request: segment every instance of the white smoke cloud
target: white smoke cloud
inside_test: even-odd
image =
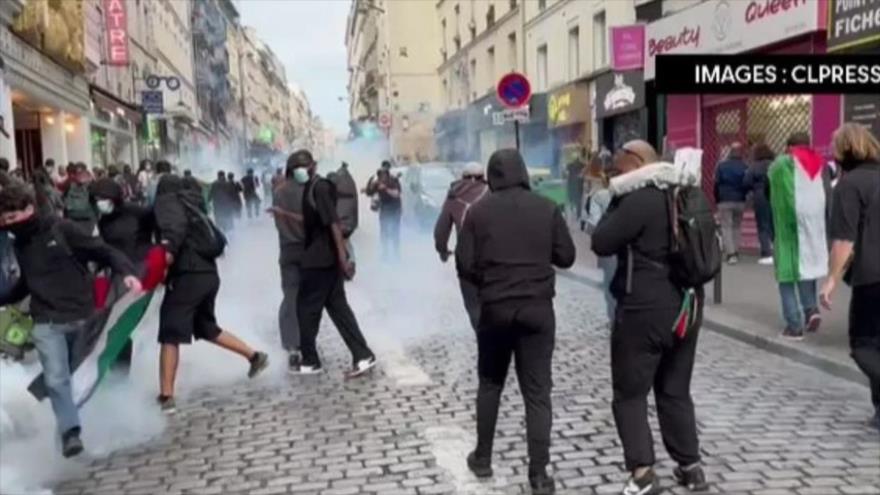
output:
[[[55,423],[48,402],[38,403],[25,391],[30,379],[40,371],[38,363],[0,363],[0,494],[39,493],[84,470],[88,457],[100,457],[156,438],[175,417],[165,418],[154,401],[158,393],[158,297],[142,325],[145,331],[137,335],[130,378],[111,377],[82,411],[83,438],[87,451],[83,458],[65,461],[60,455]],[[352,238],[357,250],[358,272],[355,281],[347,285],[349,299],[367,339],[390,378],[400,385],[427,383],[431,378],[406,355],[407,344],[432,335],[453,332],[471,337],[452,264],[440,264],[429,237],[408,232],[404,235],[401,264],[393,265],[379,263],[378,216],[370,210],[366,196],[361,196],[359,229]],[[286,361],[278,333],[277,312],[281,299],[277,235],[268,217],[253,221],[243,221],[221,266],[222,287],[217,306],[218,323],[253,347],[270,353],[270,369],[258,381],[262,386],[287,386]],[[246,361],[206,342],[182,347],[177,386],[177,402],[181,414],[186,415],[187,399],[198,390],[223,390],[248,381]],[[361,189],[387,155],[387,142],[360,140],[336,150],[335,162],[322,163],[322,174],[334,169],[345,160]],[[321,332],[321,348],[328,349],[341,339],[326,317]],[[448,368],[469,369],[473,363],[448,362]],[[328,370],[332,377],[343,370]]]

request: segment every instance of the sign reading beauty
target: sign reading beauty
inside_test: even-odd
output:
[[[108,65],[115,66],[125,66],[129,64],[129,59],[126,12],[124,0],[104,0],[104,7],[107,30],[108,48]]]
[[[818,0],[709,0],[648,25],[645,38],[645,80],[652,80],[655,76],[655,57],[660,54],[694,54],[698,53],[731,54],[745,52],[822,29],[820,25],[820,6],[826,5]]]

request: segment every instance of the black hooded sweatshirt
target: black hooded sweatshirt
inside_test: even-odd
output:
[[[69,323],[91,317],[95,311],[93,278],[87,267],[88,261],[111,267],[116,274],[126,276],[135,274],[134,267],[123,254],[71,221],[50,216],[34,216],[16,232],[15,251],[21,274],[16,286],[0,300],[0,306],[17,302],[31,295],[30,312],[37,323]]]
[[[197,253],[193,244],[194,240],[188,235],[189,217],[186,206],[195,207],[207,216],[207,211],[203,197],[200,191],[194,187],[186,187],[184,180],[176,176],[164,175],[158,184],[154,209],[154,214],[161,244],[174,257],[174,261],[169,270],[169,275],[174,276],[186,273],[208,273],[217,272],[216,260],[205,258]]]
[[[456,261],[459,277],[478,285],[481,303],[488,304],[508,301],[551,300],[555,295],[555,267],[570,268],[575,260],[575,248],[567,226],[558,207],[549,200],[530,191],[528,173],[519,151],[509,149],[498,151],[491,156],[488,167],[488,181],[492,194],[485,197],[471,208],[461,230],[456,251]]]
[[[152,209],[136,204],[125,202],[123,198],[123,191],[120,185],[110,179],[101,179],[94,184],[91,192],[95,200],[106,199],[113,201],[114,209],[110,214],[101,214],[98,223],[98,228],[101,236],[106,243],[120,250],[134,263],[142,263],[152,245],[155,225]]]

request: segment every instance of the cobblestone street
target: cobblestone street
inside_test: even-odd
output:
[[[325,323],[320,341],[325,358],[325,374],[200,391],[182,399],[162,438],[94,462],[80,476],[56,486],[57,494],[242,494],[263,495],[293,493],[337,495],[358,494],[527,494],[523,409],[513,374],[509,380],[497,433],[494,480],[480,483],[468,473],[464,459],[474,439],[475,345],[472,331],[467,327],[451,268],[446,266],[448,289],[416,287],[408,297],[416,299],[430,294],[429,312],[415,323],[399,315],[408,298],[372,297],[356,281],[349,294],[382,364],[371,376],[357,381],[343,381],[341,371],[349,359],[335,330]],[[880,494],[880,437],[864,425],[869,413],[868,389],[708,332],[702,334],[694,385],[702,447],[714,493],[775,494]],[[616,493],[624,480],[621,454],[611,412],[607,329],[600,319],[600,294],[574,280],[558,279],[552,467],[560,494]],[[663,484],[671,489],[671,464],[655,434]]]

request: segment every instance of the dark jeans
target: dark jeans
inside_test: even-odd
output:
[[[849,328],[852,357],[869,380],[872,402],[876,412],[880,415],[880,304],[880,283],[853,287],[849,318]]]
[[[756,198],[754,205],[760,248],[760,253],[761,257],[768,257],[773,255],[773,248],[774,230],[772,212],[769,202],[765,199],[760,199]]]
[[[380,230],[382,250],[382,259],[385,261],[396,261],[400,259],[400,235],[401,213],[399,210],[391,211],[384,211],[380,210]]]
[[[354,363],[373,356],[358,325],[357,321],[346,299],[343,276],[336,266],[330,268],[314,269],[302,268],[297,304],[297,311],[300,329],[300,347],[304,365],[320,365],[320,359],[317,351],[316,342],[323,310],[326,310],[352,355]]]
[[[526,424],[530,474],[542,471],[549,462],[550,435],[552,424],[551,390],[552,386],[552,358],[555,342],[555,316],[551,301],[537,301],[528,303],[483,305],[478,335],[478,355],[479,385],[477,399],[477,456],[482,459],[491,459],[500,400],[511,359],[515,358],[516,373],[525,404]]]
[[[699,326],[690,330],[683,340],[677,338],[672,331],[678,310],[629,310],[618,307],[611,342],[611,354],[613,397],[612,403],[616,426],[623,446],[626,469],[631,471],[639,467],[653,466],[655,459],[652,436],[648,420],[648,393],[654,389],[658,419],[664,444],[671,457],[680,465],[690,465],[700,461],[699,446],[697,435],[694,408],[690,393],[690,386]]]
[[[459,279],[461,291],[466,311],[468,314],[469,320],[474,331],[478,330],[479,326],[481,307],[479,299],[479,290],[477,286],[463,279]]]
[[[289,352],[300,350],[300,328],[297,311],[297,300],[299,291],[301,276],[301,271],[298,263],[289,263],[280,265],[283,298],[279,311],[279,327],[282,345],[283,349]]]

